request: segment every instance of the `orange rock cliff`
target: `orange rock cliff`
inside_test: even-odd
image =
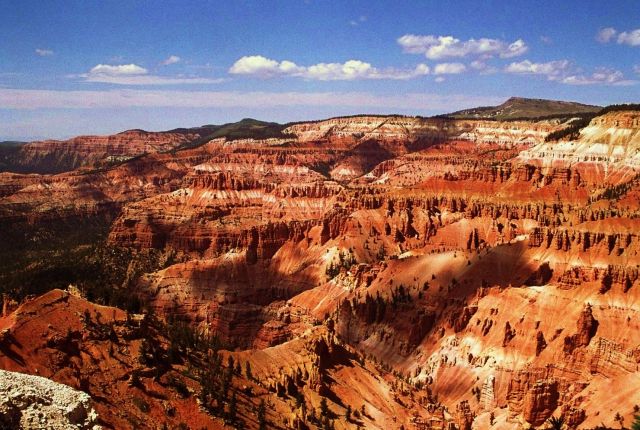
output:
[[[576,120],[571,117],[509,120],[388,116],[354,116],[282,126],[273,136],[232,138],[201,128],[158,133],[130,131],[107,137],[78,137],[65,142],[47,141],[26,144],[13,162],[20,167],[0,174],[0,215],[3,295],[0,322],[0,368],[38,375],[83,391],[91,397],[100,424],[108,428],[297,428],[499,429],[546,428],[551,417],[562,417],[567,428],[619,427],[621,421],[628,425],[640,406],[640,136],[640,111],[629,108],[596,113],[575,136],[553,139]]]

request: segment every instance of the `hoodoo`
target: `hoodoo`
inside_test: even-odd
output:
[[[480,108],[432,118],[401,116],[354,116],[282,125],[254,122],[152,133],[135,130],[108,137],[81,137],[62,142],[44,141],[25,145],[11,157],[16,168],[0,174],[3,305],[0,321],[0,366],[8,371],[34,374],[63,385],[78,405],[72,412],[59,410],[55,396],[42,380],[6,373],[36,387],[39,400],[57,420],[72,420],[85,428],[94,422],[107,428],[230,428],[402,428],[506,428],[543,427],[553,417],[562,417],[567,428],[591,428],[631,419],[640,402],[640,316],[639,301],[640,113],[631,106],[596,110],[592,106],[515,98],[498,108]],[[15,403],[8,409],[0,404],[0,423],[35,419]],[[249,123],[260,132],[234,135]]]

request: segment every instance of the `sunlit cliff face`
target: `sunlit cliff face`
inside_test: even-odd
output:
[[[0,221],[17,227],[100,215],[107,219],[105,238],[108,249],[127,249],[136,258],[153,254],[154,264],[128,266],[129,293],[141,299],[159,318],[178,319],[205,332],[216,334],[229,350],[220,354],[251,364],[255,381],[240,372],[230,385],[248,428],[258,428],[252,414],[260,397],[272,402],[268,419],[287,429],[305,422],[316,428],[309,415],[324,399],[338,418],[365,405],[358,421],[367,428],[411,428],[421,423],[454,424],[460,428],[517,428],[543,425],[549,417],[563,415],[570,428],[590,428],[602,423],[613,425],[616,412],[629,419],[637,400],[640,329],[638,325],[639,197],[637,174],[638,112],[612,112],[593,119],[574,140],[545,142],[545,136],[570,124],[562,121],[514,121],[460,120],[399,117],[355,117],[292,125],[286,131],[288,138],[227,140],[219,138],[194,148],[172,152],[158,151],[106,168],[88,168],[55,175],[0,174]],[[21,372],[36,369],[75,387],[92,376],[93,362],[110,350],[137,349],[142,340],[122,312],[56,292],[18,308],[8,307],[0,322],[20,340],[7,348],[30,359],[20,363],[7,354],[1,363]],[[116,340],[81,336],[77,339],[31,346],[20,339],[53,337],[46,325],[49,307],[74,321],[85,308],[105,315],[93,331],[112,320],[118,328]],[[156,382],[151,374],[140,373],[146,391],[126,382],[110,393],[103,385],[90,381],[90,392],[123,403],[134,393],[150,402],[151,418],[161,420],[161,405],[148,394]],[[193,398],[176,401],[164,387],[157,389],[175,405],[178,415],[202,426],[210,422]],[[74,363],[74,375],[45,364],[54,355]],[[98,412],[117,423],[122,420],[99,401]],[[185,357],[175,372],[202,364]],[[353,428],[353,422],[334,418],[336,428]],[[156,341],[163,346],[171,341],[159,330]],[[119,362],[135,367],[135,361],[122,355]],[[198,381],[184,382],[196,393]],[[255,398],[242,394],[249,385]],[[81,319],[72,328],[82,334]]]

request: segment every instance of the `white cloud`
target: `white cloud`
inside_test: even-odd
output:
[[[633,71],[638,74],[640,74],[640,65],[636,65],[633,67]]]
[[[164,65],[168,65],[175,64],[181,61],[181,57],[175,55],[171,55],[160,64]]]
[[[99,76],[87,76],[84,81],[88,82],[105,83],[117,85],[133,85],[131,86],[158,85],[207,84],[218,84],[223,82],[226,80],[220,78],[214,79],[209,78],[187,77],[166,77],[154,75],[130,76],[107,76],[101,75]]]
[[[522,60],[524,61],[512,63],[505,67],[505,72],[515,74],[525,74],[544,75],[550,80],[557,80],[566,74],[570,66],[570,62],[567,60],[560,60],[543,63],[535,63],[528,60]]]
[[[136,64],[115,65],[99,64],[91,69],[88,73],[79,75],[70,75],[74,78],[80,77],[86,82],[105,83],[119,85],[169,85],[192,84],[210,84],[219,83],[223,81],[222,79],[216,79],[182,76],[175,77],[152,75],[148,74],[148,70]]]
[[[518,56],[525,54],[528,50],[528,46],[526,44],[522,39],[518,39],[507,47],[507,50],[502,52],[499,54],[501,58],[510,58]]]
[[[54,54],[54,51],[47,49],[36,48],[35,51],[36,54],[42,57],[55,55]]]
[[[29,90],[23,89],[0,89],[0,104],[6,109],[30,110],[35,109],[94,109],[150,107],[193,108],[268,108],[300,106],[319,107],[348,107],[363,111],[370,108],[407,109],[413,110],[450,111],[472,106],[498,104],[504,99],[497,97],[488,97],[448,94],[413,93],[385,96],[362,92],[348,92],[344,93],[328,92],[237,92],[154,90],[117,89],[110,90],[94,91]]]
[[[362,15],[356,20],[357,19],[352,20],[349,22],[351,26],[357,26],[367,21],[367,16],[363,15]]]
[[[615,36],[617,32],[614,28],[610,27],[606,27],[608,28],[603,28],[599,30],[596,36],[596,40],[601,43],[607,43],[611,41]]]
[[[484,75],[491,74],[495,73],[499,71],[496,67],[488,65],[487,63],[481,60],[475,60],[470,63],[470,67],[473,69],[478,71],[479,73]]]
[[[461,63],[439,63],[434,68],[434,74],[438,75],[449,74],[458,74],[462,73],[466,71],[466,66]]]
[[[424,64],[418,64],[414,69],[377,69],[370,64],[359,60],[350,60],[343,63],[320,63],[309,66],[300,66],[288,60],[278,61],[258,55],[242,57],[233,64],[229,70],[231,74],[268,78],[280,76],[287,76],[300,77],[305,79],[326,81],[335,80],[378,79],[387,79],[396,80],[409,79],[429,74],[430,68]]]
[[[543,44],[548,45],[554,44],[553,43],[553,39],[550,37],[545,35],[541,35],[543,36],[540,36],[540,40]]]
[[[619,32],[614,28],[610,27],[600,29],[596,36],[596,40],[602,43],[608,43],[615,40],[619,44],[625,44],[631,46],[640,46],[640,28],[634,30]]]
[[[628,32],[623,32],[618,35],[617,42],[619,44],[626,44],[632,46],[640,46],[640,29],[636,29]]]
[[[229,73],[243,75],[251,75],[263,77],[269,77],[281,74],[292,73],[297,66],[293,63],[289,61],[283,61],[280,63],[274,60],[258,55],[252,56],[245,56],[236,61],[229,70]]]
[[[99,75],[118,76],[122,76],[143,75],[148,73],[147,69],[144,68],[135,64],[117,65],[113,65],[99,64],[90,69],[89,75]]]
[[[304,76],[310,79],[325,80],[351,80],[361,78],[366,78],[371,77],[374,72],[374,70],[371,64],[357,60],[349,60],[343,64],[339,63],[321,63],[314,65],[308,67],[304,73]]]
[[[617,70],[608,68],[598,68],[590,75],[586,75],[575,69],[568,60],[560,60],[543,63],[534,63],[528,60],[509,64],[505,69],[506,73],[540,75],[544,76],[549,80],[571,85],[592,85],[596,84],[607,85],[632,85],[637,82],[625,79],[623,73]]]
[[[625,79],[624,74],[620,71],[614,69],[604,68],[599,68],[592,74],[587,76],[582,74],[566,76],[560,82],[572,85],[591,85],[598,84],[619,86],[632,85],[636,84],[638,81],[629,80]]]
[[[445,77],[441,76],[439,76],[434,79],[436,81],[434,82],[440,83],[445,81],[446,80]]]
[[[504,58],[510,58],[522,55],[528,51],[528,46],[521,38],[511,43],[498,39],[482,38],[463,41],[452,36],[418,35],[407,34],[397,39],[398,44],[403,48],[404,52],[416,54],[424,54],[427,58],[436,60],[446,58],[474,56],[480,57],[485,59],[497,56]]]

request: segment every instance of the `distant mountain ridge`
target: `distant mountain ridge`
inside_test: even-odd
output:
[[[157,132],[134,129],[111,135],[101,136],[84,135],[65,140],[45,140],[26,143],[18,142],[0,142],[0,172],[56,174],[80,168],[107,168],[145,154],[159,152],[172,152],[195,148],[217,138],[224,138],[228,140],[248,139],[291,138],[290,129],[301,126],[307,127],[313,124],[327,123],[327,133],[335,125],[346,127],[342,122],[352,122],[351,127],[369,127],[380,118],[382,127],[375,133],[397,133],[388,128],[398,121],[411,123],[414,128],[425,122],[446,120],[509,121],[519,120],[527,121],[552,120],[554,126],[572,119],[571,126],[552,131],[547,140],[553,140],[575,135],[597,115],[603,111],[603,107],[563,101],[511,97],[499,106],[477,107],[432,117],[391,114],[367,114],[340,116],[326,119],[283,123],[269,122],[246,118],[236,122],[217,125],[212,124]],[[605,109],[634,109],[633,105],[611,106]],[[357,121],[365,121],[360,126]]]
[[[493,106],[479,107],[457,111],[443,116],[456,119],[488,119],[503,120],[526,119],[548,118],[559,117],[576,114],[594,114],[602,110],[601,106],[583,104],[575,102],[560,101],[556,100],[536,99],[517,97],[511,97],[501,105]]]
[[[84,135],[65,140],[48,140],[25,143],[21,142],[0,142],[0,172],[9,171],[20,173],[37,173],[54,174],[72,170],[82,167],[108,167],[147,153],[162,152],[198,147],[212,139],[224,137],[229,140],[233,140],[249,138],[264,139],[275,137],[284,137],[282,131],[285,125],[246,118],[237,122],[218,125],[206,125],[190,128],[179,128],[167,131],[156,132],[139,129],[133,129],[110,135],[99,136]]]

